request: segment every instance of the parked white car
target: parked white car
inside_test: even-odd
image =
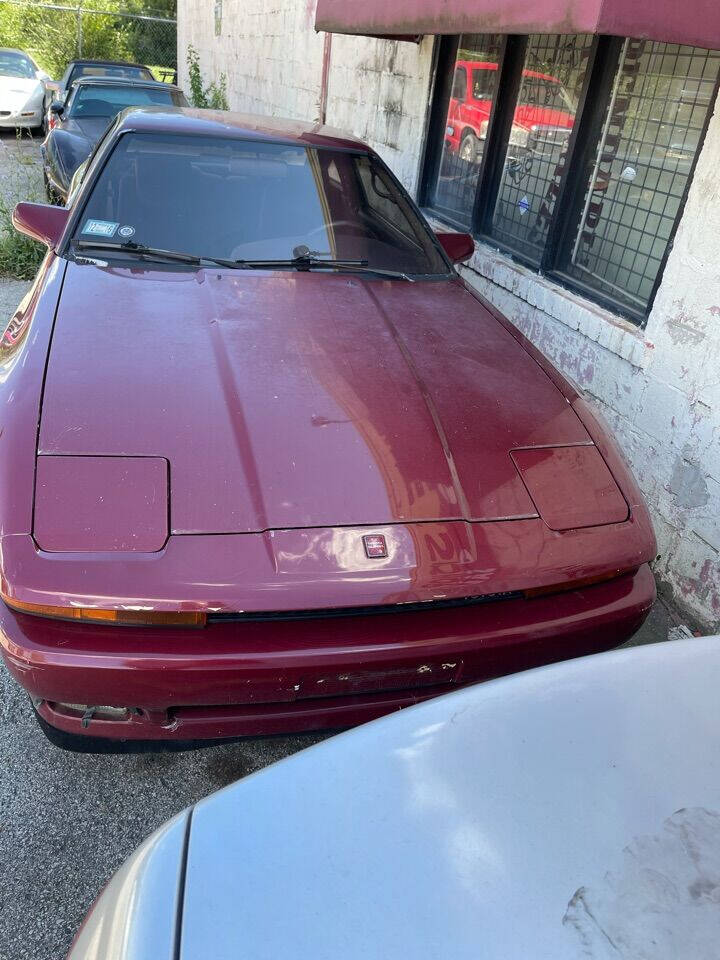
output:
[[[310,748],[209,797],[178,816],[149,839],[106,886],[78,937],[68,960],[439,960],[718,960],[720,939],[720,636],[655,644],[569,661],[473,686],[396,713]]]
[[[19,128],[42,129],[45,122],[45,109],[49,95],[46,83],[50,78],[48,74],[41,70],[30,56],[21,50],[5,48],[0,48],[0,129]]]

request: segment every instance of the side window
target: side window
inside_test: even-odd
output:
[[[492,100],[494,89],[496,71],[492,70],[492,65],[489,64],[473,69],[472,76],[473,93],[472,95],[474,100],[481,100],[485,101]]]
[[[425,246],[419,240],[418,236],[412,228],[412,222],[401,207],[402,200],[389,184],[386,184],[381,170],[372,169],[369,157],[357,157],[356,166],[361,183],[364,205],[373,217],[380,222],[382,226],[389,227],[396,235],[400,234],[415,246],[421,247]]]
[[[461,102],[465,101],[466,97],[466,93],[467,75],[464,67],[460,67],[456,69],[453,83],[452,98]]]

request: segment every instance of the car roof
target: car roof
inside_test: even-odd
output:
[[[78,65],[92,65],[115,66],[121,66],[145,69],[150,70],[147,66],[143,64],[127,61],[123,61],[99,59],[88,59],[82,58],[69,61],[68,68]]]
[[[497,62],[476,61],[466,60],[457,60],[455,66],[458,67],[467,67],[474,69],[497,71],[499,66]],[[530,70],[523,69],[522,73],[523,77],[546,80],[556,84],[561,84],[558,79],[550,75]]]
[[[101,77],[89,76],[78,79],[73,85],[74,88],[80,88],[96,86],[119,86],[133,88],[147,88],[152,89],[159,88],[177,91],[181,90],[178,86],[159,81],[153,81],[134,78],[112,77]]]
[[[35,62],[34,58],[31,54],[26,51],[19,48],[0,47],[0,53],[12,53],[24,56],[31,60],[33,62]]]
[[[188,135],[201,135],[226,139],[256,139],[265,141],[337,148],[372,153],[371,148],[360,140],[334,128],[319,124],[296,120],[188,107],[171,109],[161,107],[129,107],[120,116],[117,128],[117,136],[126,131],[157,132]]]

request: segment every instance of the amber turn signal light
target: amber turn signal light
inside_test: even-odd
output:
[[[58,619],[107,623],[119,625],[150,626],[174,626],[201,627],[205,626],[207,617],[204,612],[151,611],[143,610],[103,609],[88,607],[68,607],[29,603],[11,598],[0,592],[3,600],[10,608],[18,612]]]

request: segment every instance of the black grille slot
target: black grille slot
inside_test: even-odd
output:
[[[230,612],[212,613],[208,615],[208,623],[229,622],[247,622],[313,620],[362,616],[394,614],[464,607],[523,597],[522,591],[509,591],[491,594],[458,598],[406,603],[310,610],[253,612],[234,613]]]

